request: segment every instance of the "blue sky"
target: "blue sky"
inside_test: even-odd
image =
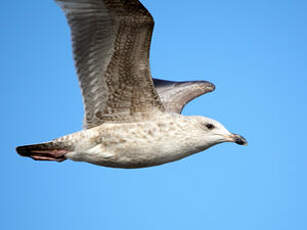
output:
[[[307,187],[306,183],[307,165],[306,145],[307,89],[307,2],[302,0],[267,0],[249,1],[231,0],[155,1],[143,0],[144,5],[150,10],[156,22],[151,52],[151,63],[153,76],[170,80],[210,80],[217,86],[215,93],[201,97],[189,104],[183,112],[187,115],[202,115],[218,119],[230,130],[246,137],[249,142],[248,148],[229,143],[218,145],[207,151],[173,163],[151,168],[135,170],[110,169],[86,164],[66,161],[60,164],[34,161],[17,156],[14,149],[17,145],[41,142],[80,130],[82,125],[83,111],[80,92],[72,60],[69,31],[64,15],[52,0],[33,0],[23,1],[11,0],[2,3],[2,12],[0,16],[1,76],[2,119],[1,146],[2,162],[0,170],[1,190],[0,229],[62,230],[67,229],[102,229],[106,230],[121,229],[150,229],[271,230],[307,230]]]

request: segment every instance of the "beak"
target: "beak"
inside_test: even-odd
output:
[[[237,144],[247,146],[248,144],[247,140],[243,137],[237,134],[232,134],[230,137],[232,142],[236,143]]]

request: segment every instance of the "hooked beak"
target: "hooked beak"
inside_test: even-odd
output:
[[[243,137],[237,134],[232,134],[230,137],[230,141],[235,143],[241,145],[247,146],[248,144],[247,140]]]

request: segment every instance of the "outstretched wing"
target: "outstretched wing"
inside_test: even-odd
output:
[[[215,90],[215,85],[207,81],[198,81],[176,82],[157,79],[153,79],[155,86],[162,101],[167,112],[172,112],[181,113],[185,105],[192,100],[204,94],[211,92]]]
[[[149,62],[149,52],[153,27],[154,23],[153,18],[143,5],[137,0],[55,0],[61,7],[64,11],[68,20],[71,30],[75,63],[83,96],[85,111],[85,128],[89,128],[97,126],[106,121],[119,122],[124,120],[129,121],[138,117],[137,114],[144,114],[164,109],[153,83],[151,76]]]

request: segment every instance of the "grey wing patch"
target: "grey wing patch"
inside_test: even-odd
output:
[[[164,107],[155,88],[154,88],[149,65],[149,52],[152,33],[154,22],[151,15],[141,3],[137,0],[55,0],[61,7],[64,11],[71,29],[74,57],[85,108],[85,119],[84,124],[85,128],[91,128],[108,121],[116,122],[120,122],[124,120],[129,121],[143,116],[136,116],[136,114],[145,114],[154,111],[163,111]]]
[[[198,81],[176,82],[157,79],[153,79],[155,86],[162,101],[167,112],[172,112],[181,113],[185,105],[192,100],[204,94],[211,92],[215,90],[215,85],[207,81]]]

